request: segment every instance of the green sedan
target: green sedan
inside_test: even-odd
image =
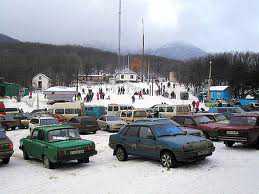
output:
[[[76,160],[80,163],[89,163],[89,157],[97,154],[97,151],[95,149],[95,143],[91,141],[81,139],[78,130],[68,125],[52,125],[50,126],[44,126],[35,128],[29,136],[20,140],[20,148],[23,152],[23,156],[25,160],[32,158],[42,160],[45,168],[55,168],[57,165],[67,161]]]

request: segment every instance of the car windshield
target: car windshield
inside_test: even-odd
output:
[[[55,119],[43,119],[41,120],[40,121],[40,125],[51,125],[58,124],[57,120]]]
[[[259,125],[256,117],[232,117],[230,121],[230,124],[235,125],[245,125],[254,126]]]
[[[5,139],[6,137],[5,131],[4,130],[0,130],[0,139]]]
[[[183,135],[185,134],[181,129],[169,123],[165,123],[167,124],[159,124],[154,127],[154,130],[158,137],[167,136]]]
[[[112,116],[107,116],[107,121],[120,121],[121,120],[120,117]]]
[[[146,112],[144,111],[135,111],[134,113],[134,117],[146,117]]]
[[[216,114],[215,117],[215,118],[217,122],[222,121],[228,120],[227,119],[224,115],[220,114]]]
[[[199,117],[195,117],[193,118],[197,124],[205,124],[210,122],[214,122],[212,120],[205,116],[197,116]]]
[[[79,133],[80,132],[76,129],[57,129],[55,130],[49,131],[48,134],[48,141],[51,142],[61,141],[77,139],[81,139]]]

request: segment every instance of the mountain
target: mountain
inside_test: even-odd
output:
[[[164,45],[164,46],[157,49],[147,51],[149,52],[147,53],[154,55],[169,58],[169,59],[182,60],[182,61],[187,60],[194,58],[202,57],[207,55],[207,53],[201,49],[197,47],[187,43],[181,42],[175,42],[170,44]]]
[[[10,37],[0,33],[0,44],[3,43],[19,43],[20,41],[16,39]]]

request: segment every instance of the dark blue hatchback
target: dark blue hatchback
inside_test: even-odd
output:
[[[152,122],[144,122],[142,123],[134,123],[126,126],[117,134],[111,135],[109,141],[109,145],[114,151],[114,153],[119,161],[124,161],[128,159],[128,155],[135,155],[153,159],[160,160],[162,165],[163,166],[168,168],[173,167],[177,167],[178,162],[187,162],[205,159],[205,157],[210,156],[215,149],[215,148],[212,142],[203,137],[200,137],[187,134],[178,127],[174,127],[174,126],[168,123]]]

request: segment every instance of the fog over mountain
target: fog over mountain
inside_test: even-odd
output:
[[[146,44],[146,48],[158,48],[169,43],[182,40],[208,52],[243,51],[259,51],[258,37],[259,31],[259,16],[258,12],[259,0],[249,0],[249,2],[241,0],[219,0],[215,1],[197,0],[190,0],[186,1],[178,0],[122,0],[122,37],[121,41],[123,50],[141,50],[142,27],[141,22],[142,17],[144,17]],[[60,0],[28,0],[24,1],[20,0],[1,0],[0,5],[0,19],[1,27],[0,32],[23,41],[48,43],[55,44],[97,44],[94,42],[100,42],[116,50],[118,46],[118,4],[119,0],[73,0],[68,1]]]

